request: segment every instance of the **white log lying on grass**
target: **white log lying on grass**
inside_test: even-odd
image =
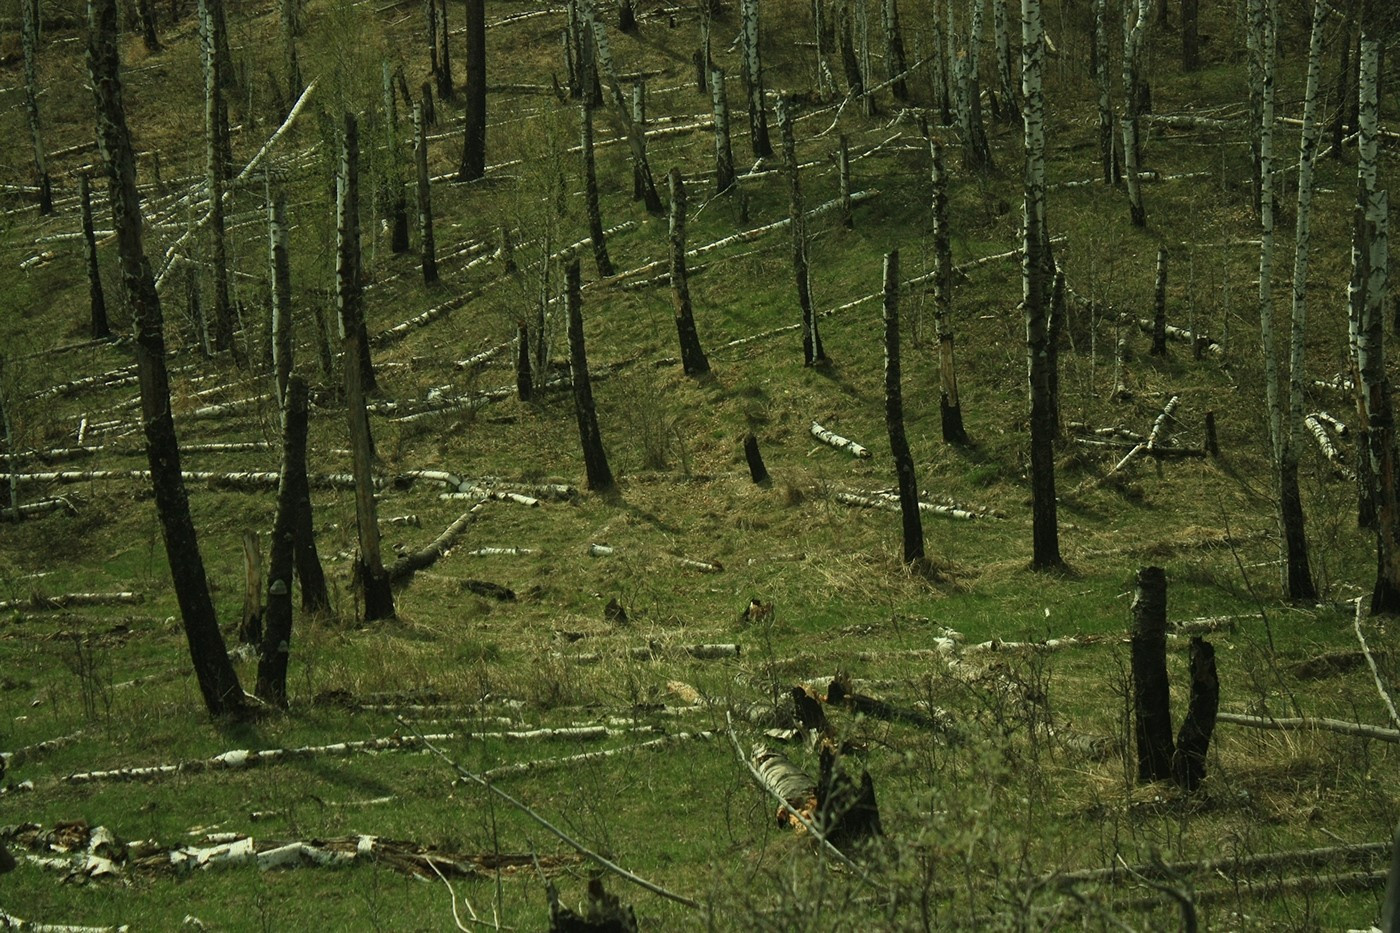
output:
[[[653,642],[651,645],[628,648],[625,653],[629,659],[643,661],[690,657],[699,660],[719,660],[739,657],[741,653],[741,645],[733,643],[722,643],[668,646]],[[588,665],[599,663],[615,658],[616,654],[602,653],[585,653],[560,656],[566,661],[577,664]]]
[[[0,480],[14,479],[18,482],[31,482],[69,484],[115,480],[130,480],[147,481],[151,478],[149,470],[87,470],[20,473],[0,473]],[[200,482],[237,489],[276,489],[280,475],[274,471],[219,472],[213,471],[184,471],[182,475],[186,482]],[[308,477],[310,484],[322,488],[354,488],[354,479],[351,474],[334,473],[330,474],[314,474]],[[383,488],[384,480],[376,477],[373,484],[378,488]]]
[[[883,492],[873,493],[863,493],[848,491],[837,491],[833,497],[840,503],[862,508],[876,508],[892,511],[899,511],[901,506],[897,495]],[[920,511],[960,520],[973,520],[984,516],[976,512],[955,506],[919,502]]]
[[[46,596],[35,594],[29,597],[16,599],[0,600],[0,611],[23,609],[34,611],[55,610],[86,606],[132,605],[140,603],[144,597],[134,592],[111,592],[109,593],[75,593]]]
[[[387,571],[390,581],[395,584],[400,584],[412,577],[415,573],[432,565],[449,551],[478,511],[482,508],[484,501],[479,501],[456,519],[436,538],[422,549],[405,555],[394,563]]]
[[[1304,419],[1304,424],[1315,439],[1321,451],[1328,461],[1332,463],[1344,477],[1354,478],[1351,468],[1334,444],[1329,436],[1321,418],[1318,414],[1309,414]]]
[[[718,562],[691,558],[680,555],[668,554],[672,559],[684,567],[704,573],[718,573],[723,571],[723,565]]]
[[[819,440],[831,446],[844,451],[858,458],[867,459],[871,457],[870,451],[859,443],[834,433],[815,421],[811,421],[809,432]]]
[[[27,933],[124,933],[129,929],[126,925],[118,926],[92,926],[45,923],[25,920],[0,908],[0,928]]]
[[[1278,731],[1328,731],[1341,734],[1395,743],[1400,743],[1400,730],[1322,717],[1279,718],[1220,712],[1217,716],[1217,721],[1231,724]]]
[[[487,349],[468,358],[453,362],[454,368],[458,370],[471,370],[489,361],[514,345],[514,341],[508,341]]]
[[[1194,344],[1198,336],[1190,330],[1167,324],[1165,328],[1166,336],[1173,341]],[[1202,334],[1200,338],[1206,340],[1205,351],[1214,355],[1220,355],[1223,351],[1222,347],[1207,335]],[[1152,333],[1155,323],[1150,319],[1138,319],[1138,325],[1144,332]]]
[[[478,486],[469,486],[463,491],[439,494],[439,499],[444,500],[469,499],[491,499],[501,501],[509,501],[529,507],[538,507],[541,503],[539,499],[522,494],[507,491],[490,489]]]
[[[22,503],[17,506],[8,506],[0,511],[0,522],[11,522],[56,511],[66,511],[71,514],[76,514],[76,509],[70,500],[62,498],[49,498]]]
[[[503,765],[483,772],[482,776],[489,779],[576,767],[580,765],[645,750],[651,750],[693,740],[707,740],[715,737],[716,733],[709,731],[670,733],[648,741],[602,750],[549,759],[540,759]]]
[[[536,549],[510,546],[508,547],[483,547],[467,552],[468,556],[522,556],[534,554]]]

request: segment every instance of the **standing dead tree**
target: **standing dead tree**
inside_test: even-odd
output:
[[[436,258],[427,145],[422,105],[414,102],[412,116],[415,141],[416,188],[420,241],[421,265],[424,284],[431,286],[439,280]]]
[[[1152,3],[1148,0],[1124,0],[1124,46],[1122,58],[1122,74],[1124,97],[1122,127],[1125,169],[1131,220],[1135,227],[1146,227],[1146,220],[1140,182],[1140,144],[1139,123],[1141,114],[1143,90],[1140,72],[1141,56],[1145,44]]]
[[[206,708],[215,715],[241,712],[245,707],[244,693],[227,654],[216,617],[181,472],[180,453],[171,412],[163,317],[149,262],[144,254],[139,196],[137,192],[134,154],[124,112],[118,48],[118,16],[116,0],[90,0],[88,7],[88,71],[94,97],[99,148],[107,169],[123,285],[136,327],[135,343],[147,453],[155,501],[190,653]]]
[[[293,620],[292,603],[292,581],[295,555],[297,515],[299,509],[297,476],[305,477],[306,466],[307,412],[307,385],[300,377],[292,377],[287,384],[283,409],[283,457],[279,483],[278,506],[272,534],[262,635],[259,646],[259,660],[256,691],[260,698],[279,707],[286,707],[286,677]]]
[[[224,74],[226,59],[219,51],[226,40],[221,33],[225,21],[222,10],[222,0],[200,0],[198,5],[205,94],[205,126],[206,182],[209,200],[210,271],[213,292],[214,350],[234,350],[234,325],[229,283],[229,266],[224,199],[225,184],[229,175],[226,101],[223,92],[229,76]]]
[[[285,193],[279,189],[274,195],[269,191],[268,204],[269,246],[269,260],[272,283],[271,308],[272,336],[272,354],[276,393],[279,409],[285,412],[287,385],[292,371],[294,343],[291,310],[292,289],[290,271],[286,201]]]
[[[111,335],[102,283],[91,201],[90,176],[85,172],[79,175],[79,193],[85,262],[89,287],[89,297],[91,321],[91,336],[95,339],[109,339]]]
[[[466,0],[465,20],[467,52],[465,117],[463,153],[458,175],[458,181],[468,182],[484,177],[486,168],[487,86],[485,0]]]
[[[905,564],[913,564],[925,556],[917,477],[904,426],[901,381],[899,318],[899,252],[893,251],[884,256],[883,289],[884,354],[886,423],[897,478],[902,518],[903,557]]]
[[[594,13],[593,0],[582,0],[581,12],[588,32],[592,34],[597,78],[606,83],[624,128],[633,159],[634,171],[647,213],[659,216],[663,214],[664,208],[656,188],[647,157],[645,136],[639,123],[633,119],[631,110],[620,85],[611,54],[606,29]]]
[[[710,372],[710,365],[700,343],[694,319],[686,268],[686,196],[680,170],[673,167],[668,174],[668,179],[671,208],[669,220],[669,237],[671,258],[670,275],[676,325],[680,345],[683,369],[687,376],[698,376]]]
[[[365,620],[394,618],[395,610],[389,579],[382,562],[372,468],[373,450],[365,401],[368,390],[361,361],[368,359],[360,268],[358,204],[358,128],[354,114],[345,114],[337,187],[337,300],[343,343],[343,370],[354,476],[359,549],[355,572],[362,596]]]
[[[22,17],[21,24],[21,40],[24,72],[25,106],[30,130],[36,180],[39,198],[38,206],[41,216],[53,213],[52,189],[42,131],[38,98],[39,94],[37,71],[38,21],[38,4],[21,0]]]
[[[1120,179],[1120,173],[1114,140],[1113,115],[1111,105],[1111,83],[1109,77],[1109,43],[1106,12],[1107,0],[1094,0],[1093,74],[1098,93],[1098,131],[1100,155],[1104,184],[1109,185],[1117,184]]]
[[[1165,659],[1167,608],[1166,578],[1162,567],[1147,567],[1139,570],[1131,610],[1132,617],[1131,650],[1135,742],[1137,751],[1137,776],[1139,781],[1161,780],[1170,776],[1174,747],[1171,729],[1170,696]]]
[[[606,235],[602,219],[596,168],[593,111],[594,107],[586,95],[580,103],[581,131],[581,155],[584,167],[585,203],[594,258],[599,276],[605,278],[611,277],[615,271],[607,250]]]
[[[934,247],[933,296],[936,328],[939,347],[940,402],[942,436],[945,443],[968,444],[969,440],[963,422],[957,380],[954,348],[955,336],[950,317],[953,279],[946,168],[941,142],[931,137],[929,141],[931,159],[933,243]]]
[[[796,155],[791,99],[784,95],[778,101],[777,113],[782,143],[784,166],[789,181],[789,224],[792,234],[794,271],[798,300],[802,316],[804,365],[810,366],[827,363],[819,331],[818,319],[814,310],[811,296],[804,209],[800,182],[799,165]]]
[[[759,39],[759,21],[758,0],[741,0],[742,78],[748,98],[751,148],[755,159],[771,157],[773,152],[769,135],[765,105]]]
[[[576,416],[585,464],[588,488],[595,491],[610,491],[615,484],[601,439],[591,387],[584,336],[581,306],[581,282],[578,258],[570,256],[566,268],[566,298],[570,355],[570,365]]]
[[[735,184],[735,169],[731,142],[729,112],[725,86],[725,71],[717,65],[710,69],[710,86],[714,116],[716,155],[716,192],[721,193],[729,191]]]
[[[390,229],[390,249],[396,254],[407,252],[410,246],[408,217],[404,181],[402,175],[398,110],[395,97],[391,73],[388,62],[384,60],[381,64],[381,87],[384,129],[385,165],[381,179],[381,208],[382,214]]]

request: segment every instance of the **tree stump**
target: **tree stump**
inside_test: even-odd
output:
[[[1167,779],[1172,773],[1173,745],[1168,678],[1166,667],[1166,580],[1164,570],[1158,567],[1146,567],[1138,571],[1136,590],[1132,604],[1131,661],[1138,774],[1140,782]]]
[[[1212,735],[1219,703],[1219,686],[1213,645],[1198,636],[1192,639],[1190,650],[1191,686],[1188,712],[1178,735],[1172,765],[1173,781],[1186,792],[1194,792],[1205,778],[1205,758]]]

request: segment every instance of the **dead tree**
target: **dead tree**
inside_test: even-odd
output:
[[[431,286],[439,280],[436,257],[431,198],[430,178],[428,168],[427,140],[425,131],[422,106],[416,102],[413,107],[412,116],[415,139],[415,161],[417,181],[416,185],[422,274],[425,285]]]
[[[143,43],[148,53],[153,53],[161,50],[161,45],[158,38],[156,17],[150,0],[136,0],[136,6],[142,34]]]
[[[1137,772],[1139,781],[1161,780],[1171,777],[1174,748],[1165,650],[1166,640],[1167,598],[1165,572],[1157,566],[1139,569],[1132,607],[1131,656],[1134,726],[1137,755]]]
[[[601,439],[591,387],[584,335],[581,307],[581,282],[578,258],[571,255],[566,266],[566,298],[570,355],[570,366],[576,416],[585,466],[588,489],[596,491],[608,491],[614,489],[615,484]]]
[[[1206,769],[1205,760],[1215,723],[1219,702],[1219,681],[1216,668],[1214,647],[1198,635],[1192,638],[1190,652],[1191,688],[1187,715],[1178,734],[1172,760],[1172,777],[1175,784],[1189,793],[1197,790],[1205,777]]]
[[[363,597],[364,618],[369,621],[394,617],[395,611],[389,579],[382,562],[372,468],[373,451],[365,399],[368,390],[361,361],[369,358],[360,277],[357,165],[358,157],[357,124],[353,113],[345,115],[337,187],[337,300],[343,343],[343,370],[355,484],[359,549],[356,567],[357,582]]]
[[[735,171],[731,140],[729,114],[725,85],[725,74],[722,68],[716,65],[710,69],[710,87],[712,98],[715,131],[716,161],[716,193],[724,193],[735,185]]]
[[[604,278],[611,277],[615,271],[608,253],[604,226],[602,220],[596,167],[594,139],[593,106],[586,97],[580,104],[581,122],[581,153],[584,164],[585,197],[590,235],[595,262],[599,276]]]
[[[1095,83],[1098,93],[1098,130],[1100,157],[1104,183],[1108,185],[1118,184],[1120,178],[1120,170],[1116,157],[1108,62],[1110,51],[1107,23],[1107,0],[1094,0],[1093,69]]]
[[[917,477],[904,426],[901,381],[899,319],[899,252],[893,251],[885,255],[883,298],[886,424],[897,477],[903,526],[903,559],[906,564],[913,564],[925,556]]]
[[[1162,246],[1158,250],[1157,255],[1154,300],[1154,313],[1150,354],[1156,356],[1165,356],[1167,352],[1166,317],[1166,300],[1168,256],[1166,247]]]
[[[90,176],[86,172],[79,174],[79,188],[85,261],[89,286],[91,322],[91,336],[95,339],[109,339],[111,335],[101,278],[91,201]]]
[[[262,599],[262,577],[260,540],[256,531],[245,531],[243,538],[243,546],[245,589],[242,616],[238,632],[238,639],[241,644],[256,645],[261,641],[264,610]]]
[[[204,76],[206,182],[209,200],[210,273],[213,293],[214,350],[234,350],[233,317],[229,281],[229,268],[224,203],[224,187],[230,171],[226,157],[227,137],[227,114],[223,91],[230,76],[224,74],[225,58],[220,52],[225,39],[220,35],[223,22],[222,0],[198,0],[200,34]]]
[[[454,97],[454,87],[451,66],[450,43],[450,32],[448,24],[448,15],[447,0],[438,0],[437,17],[437,34],[440,44],[438,59],[439,68],[437,74],[439,99],[450,100]]]
[[[23,0],[19,4],[22,10],[21,38],[25,86],[25,107],[30,130],[40,214],[47,215],[53,212],[51,179],[47,167],[47,157],[43,138],[38,100],[39,94],[37,73],[38,31],[38,4]]]
[[[440,86],[441,82],[437,30],[438,23],[437,8],[437,0],[424,0],[423,8],[426,32],[426,42],[429,53],[429,67],[430,83],[436,83]]]
[[[136,185],[135,159],[124,111],[118,48],[118,16],[116,0],[90,0],[88,7],[88,72],[94,96],[99,149],[107,169],[123,286],[136,328],[135,348],[141,391],[142,418],[154,496],[175,590],[196,675],[207,710],[216,715],[242,712],[245,707],[243,690],[228,657],[215,613],[182,476],[179,450],[171,410],[163,319],[151,269],[143,248],[140,203]]]
[[[300,377],[292,377],[287,386],[286,403],[283,409],[283,457],[279,483],[278,506],[272,534],[262,635],[259,645],[259,659],[256,692],[259,697],[275,706],[286,707],[286,677],[292,629],[292,581],[294,569],[297,517],[299,509],[297,476],[306,477],[307,413],[307,385]]]
[[[1200,39],[1198,23],[1199,0],[1181,0],[1181,34],[1182,70],[1189,73],[1198,70],[1200,66]]]
[[[891,83],[891,91],[896,101],[903,102],[908,99],[908,86],[903,76],[907,70],[904,45],[901,32],[900,19],[896,0],[883,0],[881,7],[883,29],[885,37],[885,61],[887,78]]]
[[[295,39],[301,34],[300,6],[301,0],[279,0],[279,22],[283,44],[285,77],[288,88],[288,101],[294,101],[300,96],[305,87],[299,63]]]
[[[789,181],[789,217],[793,246],[793,264],[798,300],[802,315],[804,365],[811,366],[828,362],[819,333],[818,320],[813,307],[810,289],[810,274],[808,266],[804,208],[796,153],[791,100],[785,95],[779,98],[777,112],[783,149],[784,167]]]
[[[466,0],[465,19],[467,48],[465,121],[463,154],[458,176],[459,181],[472,181],[484,177],[486,168],[487,86],[485,0]]]
[[[700,343],[694,320],[686,269],[686,197],[680,170],[673,167],[668,174],[671,208],[669,221],[670,275],[676,326],[680,345],[683,370],[687,376],[698,376],[710,372],[710,366]]]
[[[593,41],[594,71],[597,78],[606,83],[624,128],[633,160],[634,172],[641,188],[642,199],[648,213],[659,217],[664,211],[648,162],[645,136],[642,128],[632,115],[615,70],[610,50],[606,29],[594,14],[591,0],[583,8],[584,24]]]
[[[759,21],[758,0],[741,0],[742,77],[748,98],[751,146],[755,159],[771,157],[773,152],[769,135],[765,107],[759,39]]]
[[[1142,106],[1141,56],[1145,45],[1150,9],[1149,0],[1124,0],[1124,42],[1122,73],[1124,98],[1122,126],[1124,159],[1124,171],[1126,178],[1131,220],[1135,227],[1146,227],[1146,218],[1140,183],[1140,142],[1139,123]]]
[[[269,257],[272,282],[271,310],[272,328],[272,354],[277,398],[280,409],[285,410],[287,385],[292,371],[294,341],[291,314],[291,285],[285,192],[278,190],[275,195],[269,197],[268,211],[269,229]]]
[[[970,442],[963,423],[956,373],[955,352],[955,333],[950,320],[953,274],[947,187],[947,175],[942,146],[938,140],[930,138],[931,172],[933,190],[932,217],[934,248],[934,267],[933,296],[939,353],[941,427],[943,440],[947,443],[966,445]]]
[[[534,391],[533,384],[533,369],[531,361],[529,331],[525,320],[520,320],[517,325],[516,354],[516,374],[517,396],[520,402],[528,403],[532,400]]]
[[[410,246],[407,208],[401,166],[401,154],[398,112],[395,99],[391,72],[385,60],[381,63],[382,79],[382,100],[385,135],[383,143],[385,147],[387,165],[382,176],[381,205],[390,229],[390,246],[393,253],[400,254],[408,251]]]
[[[850,165],[848,137],[844,133],[839,136],[837,155],[839,213],[842,225],[846,229],[853,229],[853,216],[851,196]]]

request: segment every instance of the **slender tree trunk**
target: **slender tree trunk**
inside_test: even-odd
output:
[[[633,120],[615,71],[605,28],[597,19],[590,4],[582,8],[586,28],[592,35],[595,54],[595,70],[607,84],[624,127],[633,158],[634,169],[642,183],[643,202],[648,213],[659,216],[665,211],[656,189],[647,157],[645,137],[641,127]]]
[[[1167,594],[1165,572],[1157,566],[1139,569],[1132,606],[1131,657],[1138,781],[1159,781],[1170,777],[1174,748],[1170,707],[1170,695],[1166,663]]]
[[[577,421],[585,464],[588,489],[596,491],[607,491],[613,489],[615,484],[601,439],[591,387],[585,345],[581,307],[581,292],[579,263],[576,257],[571,257],[566,268],[566,299],[568,318],[568,336],[570,348],[570,364]]]
[[[886,423],[898,484],[902,518],[903,558],[906,565],[924,559],[925,551],[919,504],[918,481],[904,426],[901,380],[899,318],[899,252],[894,250],[884,257],[883,299]]]
[[[137,192],[134,155],[124,113],[118,51],[118,16],[115,0],[90,0],[88,7],[88,71],[94,95],[99,148],[108,173],[123,286],[136,329],[135,348],[141,392],[143,421],[153,489],[175,590],[196,675],[207,709],[215,715],[241,712],[245,707],[243,691],[228,657],[213,606],[181,472],[179,448],[172,419],[162,313],[151,270],[144,252],[139,196]]]
[[[150,0],[136,0],[137,11],[141,27],[143,43],[148,53],[154,53],[161,50],[161,45],[158,38],[156,16]]]
[[[437,31],[438,22],[436,0],[424,0],[424,14],[426,29],[426,39],[430,60],[430,80],[439,86],[441,83]]]
[[[885,36],[885,59],[887,80],[891,81],[891,89],[894,99],[899,102],[905,102],[909,99],[908,85],[903,76],[907,69],[904,44],[901,29],[897,0],[882,0],[881,10],[883,31]]]
[[[1154,310],[1151,355],[1164,357],[1167,353],[1166,304],[1168,253],[1165,246],[1159,246],[1157,254],[1154,299]]]
[[[1045,222],[1045,105],[1042,87],[1045,47],[1040,0],[1022,0],[1022,80],[1025,151],[1025,192],[1023,206],[1024,239],[1022,269],[1030,406],[1030,453],[1033,523],[1032,569],[1045,570],[1064,566],[1059,550],[1053,443],[1055,439],[1054,407],[1051,393],[1053,361],[1049,351],[1048,298],[1051,261]]]
[[[585,198],[590,234],[595,262],[599,276],[603,278],[611,277],[615,271],[607,250],[606,236],[602,220],[596,168],[594,141],[593,106],[586,99],[580,104],[581,122],[581,151],[584,164]]]
[[[683,370],[688,377],[702,375],[710,371],[710,366],[699,340],[693,314],[686,269],[686,198],[680,170],[673,167],[668,174],[671,208],[669,222],[669,234],[671,259],[670,274],[676,325],[680,345]]]
[[[764,96],[759,38],[759,21],[758,0],[741,0],[742,77],[748,99],[749,109],[750,135],[752,150],[755,159],[771,157],[773,152],[769,135]]]
[[[436,258],[430,183],[428,168],[427,140],[425,131],[421,105],[415,102],[412,115],[415,141],[416,188],[420,238],[421,264],[424,283],[431,286],[439,280]]]
[[[1198,23],[1199,0],[1181,0],[1182,70],[1188,73],[1193,72],[1200,68],[1200,41]]]
[[[305,87],[300,67],[296,44],[296,39],[301,33],[299,6],[300,0],[279,0],[279,23],[283,45],[285,77],[288,88],[288,101],[295,101],[301,94]]]
[[[745,437],[744,444],[745,456],[752,482],[764,487],[772,482],[761,455],[757,437],[750,431]]]
[[[467,57],[466,76],[466,106],[463,156],[458,176],[460,181],[470,181],[484,177],[486,167],[487,89],[485,0],[466,0]]]
[[[1149,5],[1146,0],[1124,0],[1124,41],[1123,62],[1124,112],[1122,123],[1125,171],[1131,220],[1134,226],[1141,228],[1147,226],[1140,182],[1140,150],[1139,121],[1141,104],[1140,55],[1144,45],[1149,17]]]
[[[1066,290],[1064,270],[1055,265],[1051,286],[1046,339],[1046,364],[1050,414],[1049,419],[1054,439],[1057,443],[1062,437],[1058,356],[1066,321]]]
[[[1198,636],[1192,638],[1190,652],[1191,689],[1188,710],[1177,738],[1172,760],[1172,777],[1175,784],[1190,793],[1198,789],[1206,774],[1206,755],[1213,732],[1219,704],[1219,683],[1213,645]]]
[[[1004,123],[1021,123],[1021,118],[1012,59],[1007,7],[1008,0],[992,0],[994,15],[994,36],[996,51],[996,65],[1001,105],[1000,118]]]
[[[866,82],[857,48],[857,27],[852,6],[853,0],[838,0],[837,21],[838,38],[843,69],[850,99],[864,98]]]
[[[784,163],[789,183],[789,217],[793,243],[793,264],[798,300],[802,315],[803,333],[804,365],[811,366],[827,362],[811,297],[805,226],[805,215],[796,153],[791,100],[785,95],[779,98],[777,113],[782,143]]]
[[[92,211],[90,177],[85,171],[79,175],[79,189],[81,209],[81,221],[84,245],[85,263],[88,277],[91,319],[91,336],[95,339],[106,339],[111,337],[104,293],[101,280],[99,259]]]
[[[1106,0],[1094,0],[1094,19],[1093,70],[1098,93],[1098,117],[1099,145],[1104,181],[1106,185],[1113,185],[1119,176],[1116,169],[1113,118],[1111,106],[1109,71],[1109,46],[1106,11]]]
[[[381,63],[382,79],[382,103],[384,111],[385,129],[386,168],[382,177],[386,190],[383,195],[383,206],[390,229],[390,247],[394,254],[406,253],[410,249],[409,228],[404,180],[402,174],[398,111],[395,100],[391,71],[386,61]]]
[[[224,59],[219,53],[223,40],[220,34],[222,0],[199,0],[199,7],[205,87],[206,176],[209,201],[210,270],[213,299],[214,347],[217,351],[234,350],[235,357],[233,317],[229,286],[227,243],[224,202],[224,183],[228,176],[224,136],[227,120],[223,90],[225,86]]]
[[[279,409],[285,411],[287,403],[287,387],[293,368],[293,356],[294,338],[291,311],[291,285],[285,192],[278,190],[275,195],[269,197],[268,212],[269,218],[269,257],[272,282],[271,308],[272,328],[272,352],[276,391]]]
[[[947,27],[951,24],[950,0],[931,0],[929,23],[933,48],[931,56],[933,68],[932,81],[935,105],[939,108],[939,124],[944,127],[953,124],[953,102],[950,90],[952,67],[952,40]]]
[[[731,142],[729,112],[725,87],[725,72],[718,66],[714,66],[710,73],[710,86],[712,97],[715,128],[716,163],[716,193],[723,193],[735,186],[736,176]]]
[[[299,506],[295,476],[306,474],[307,412],[307,385],[300,377],[294,377],[288,382],[283,411],[283,455],[279,484],[278,505],[272,533],[262,635],[260,643],[256,693],[261,699],[278,707],[286,707],[286,678],[293,622],[292,596],[296,535],[296,518]]]
[[[450,100],[454,97],[454,85],[451,64],[450,41],[450,32],[448,24],[448,11],[447,0],[439,0],[437,13],[438,19],[438,26],[437,31],[440,44],[439,59],[438,84],[439,99]]]
[[[51,179],[47,167],[47,157],[43,138],[38,100],[39,94],[37,71],[38,37],[39,31],[37,4],[21,0],[20,5],[22,12],[21,36],[25,83],[25,105],[31,137],[36,183],[39,190],[39,213],[45,216],[53,212]]]
[[[633,0],[618,0],[618,28],[620,32],[630,34],[637,32],[637,25]]]
[[[348,112],[345,116],[337,189],[337,300],[343,343],[343,366],[356,496],[359,553],[355,575],[363,597],[364,618],[368,621],[395,617],[395,609],[388,575],[382,561],[372,469],[373,450],[365,401],[366,390],[362,361],[367,355],[360,266],[358,205],[358,132],[356,118]]]
[[[947,176],[942,145],[937,139],[929,138],[932,167],[932,225],[934,256],[933,298],[939,351],[940,401],[942,436],[945,443],[967,445],[969,441],[963,422],[956,372],[955,355],[955,334],[951,319],[953,273],[947,187]]]
[[[516,352],[516,373],[517,395],[520,402],[529,403],[533,397],[533,378],[530,349],[530,339],[526,322],[522,320],[518,322],[517,329]]]
[[[1343,141],[1348,126],[1355,126],[1354,121],[1349,123],[1348,116],[1354,114],[1350,103],[1354,96],[1350,82],[1353,68],[1352,57],[1352,37],[1355,31],[1357,0],[1346,0],[1346,18],[1339,40],[1341,53],[1339,62],[1334,99],[1338,102],[1336,114],[1330,128],[1331,151],[1337,160],[1343,159]]]

